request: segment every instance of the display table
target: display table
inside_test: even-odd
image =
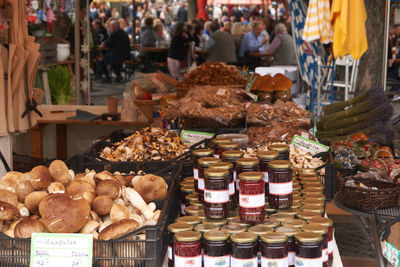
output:
[[[37,124],[32,127],[30,131],[31,144],[30,153],[32,157],[39,158],[43,158],[43,128],[47,125],[52,124],[56,124],[56,136],[57,158],[62,159],[67,158],[67,125],[110,125],[127,126],[146,127],[150,125],[150,122],[145,121],[145,119],[138,121],[109,121],[97,120],[93,121],[73,120],[69,120],[66,118],[75,116],[77,108],[97,115],[100,115],[107,112],[107,106],[72,105],[39,105],[38,108],[42,113],[43,117],[37,119]]]

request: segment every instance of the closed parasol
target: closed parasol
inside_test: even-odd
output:
[[[327,43],[332,42],[333,33],[330,20],[330,4],[329,0],[310,0],[308,8],[307,15],[303,32],[303,39],[309,42],[319,40],[323,43]]]

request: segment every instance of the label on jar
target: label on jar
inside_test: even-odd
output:
[[[288,252],[288,259],[289,265],[295,265],[295,252]]]
[[[204,190],[205,186],[204,182],[204,178],[200,178],[199,176],[198,181],[198,189],[200,190]]]
[[[175,255],[174,258],[175,266],[184,267],[201,267],[202,265],[202,256],[200,255],[193,257],[184,257]]]
[[[167,249],[168,255],[168,259],[171,260],[172,260],[172,247],[170,246],[168,246],[168,251]]]
[[[185,204],[181,204],[181,214],[184,215],[186,214],[184,210],[186,207],[186,205]]]
[[[268,172],[262,172],[264,176],[264,177],[263,179],[265,183],[268,183],[269,177],[269,176]]]
[[[197,168],[193,168],[193,176],[196,181],[198,178],[198,169]]]
[[[204,201],[208,203],[225,203],[229,202],[229,190],[216,190],[204,189]]]
[[[295,266],[298,267],[322,267],[323,265],[322,257],[316,258],[304,258],[297,256],[295,258]]]
[[[323,262],[327,262],[328,260],[328,248],[324,248],[322,251],[322,258]]]
[[[237,174],[236,169],[233,173],[233,178],[236,182],[237,178]]]
[[[214,157],[219,159],[220,158],[219,154],[214,154]]]
[[[333,240],[329,241],[328,242],[328,254],[332,254],[333,252]]]
[[[258,265],[257,257],[252,258],[248,259],[242,259],[231,257],[231,267],[257,267]]]
[[[269,194],[272,195],[287,195],[292,193],[293,189],[293,182],[291,181],[289,182],[281,183],[277,183],[269,182]]]
[[[253,208],[264,207],[265,203],[265,195],[263,192],[262,194],[252,195],[239,194],[239,204],[241,207],[248,208]]]
[[[282,258],[268,258],[262,257],[261,260],[261,267],[268,267],[272,266],[277,267],[287,267],[288,265],[288,257]]]
[[[210,256],[204,255],[204,266],[217,267],[229,267],[230,265],[230,257],[229,255],[217,257]]]
[[[233,182],[231,183],[229,183],[229,195],[234,195],[235,193],[235,183]]]

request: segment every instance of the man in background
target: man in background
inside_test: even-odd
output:
[[[260,65],[261,61],[261,57],[255,57],[250,55],[251,52],[264,52],[266,48],[265,46],[270,39],[263,37],[262,33],[264,29],[264,24],[259,21],[253,22],[253,30],[245,34],[242,41],[239,55],[244,61],[245,65],[249,66],[251,70]]]

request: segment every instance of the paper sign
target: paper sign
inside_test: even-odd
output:
[[[214,134],[213,133],[201,132],[185,130],[182,130],[181,133],[181,138],[184,143],[188,145],[192,145],[197,143],[205,139],[208,139],[213,138]]]
[[[393,245],[386,241],[381,241],[382,253],[385,258],[394,266],[397,267],[399,267],[400,257],[400,251],[395,247]]]
[[[295,147],[300,148],[305,151],[310,153],[313,155],[318,153],[325,152],[329,150],[329,147],[309,139],[296,135],[295,135],[292,140],[291,144]]]
[[[92,254],[93,238],[91,234],[63,234],[41,233],[32,233],[31,244],[30,267],[92,267]]]

